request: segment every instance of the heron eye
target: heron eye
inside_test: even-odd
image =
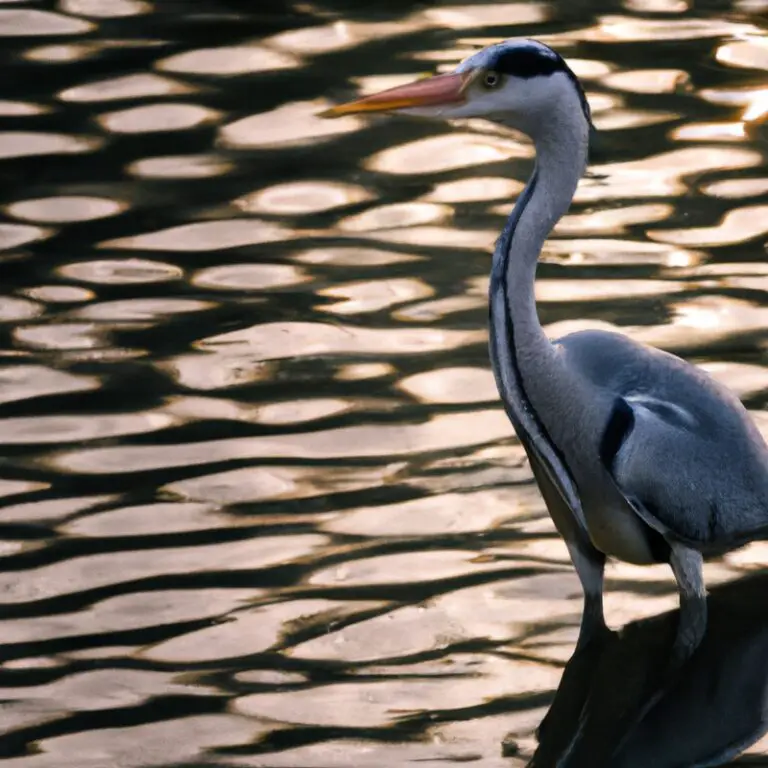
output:
[[[484,74],[483,80],[483,84],[486,88],[491,89],[497,88],[501,84],[502,80],[501,75],[494,71],[489,71]]]

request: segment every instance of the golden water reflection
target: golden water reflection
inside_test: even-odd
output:
[[[311,213],[315,213],[366,201],[372,199],[372,194],[362,186],[333,182],[316,182],[307,181],[281,184],[254,192],[234,201],[234,205],[242,211],[252,213],[264,213],[293,215]]]
[[[448,126],[400,117],[318,118],[322,109],[356,95],[451,67],[481,45],[522,32],[558,46],[585,84],[597,129],[589,172],[544,251],[536,288],[543,325],[552,337],[588,327],[617,331],[685,355],[744,398],[759,429],[767,435],[765,196],[766,41],[758,8],[695,8],[684,0],[627,0],[613,9],[539,2],[397,4],[391,8],[291,5],[150,3],[145,0],[63,0],[51,11],[8,2],[0,10],[0,30],[11,61],[0,146],[7,188],[0,225],[0,331],[0,442],[4,446],[0,479],[3,710],[0,752],[11,768],[191,765],[379,768],[419,763],[524,766],[537,746],[534,734],[575,644],[582,608],[580,586],[498,398],[487,353],[487,290],[492,248],[533,164],[533,147],[523,137],[476,119]],[[606,610],[612,627],[671,609],[678,599],[668,568],[608,564]],[[708,584],[729,581],[763,567],[767,548],[760,542],[706,564]],[[510,731],[518,754],[502,758],[499,744]]]
[[[477,166],[502,160],[511,156],[528,157],[532,156],[532,150],[516,142],[506,139],[494,138],[465,133],[450,133],[442,136],[426,138],[388,149],[374,155],[368,162],[368,167],[374,171],[397,174],[426,174]]]
[[[97,139],[56,133],[16,131],[0,132],[0,159],[13,158],[21,158],[30,156],[69,153],[75,154],[93,151],[101,144]]]
[[[285,230],[277,224],[255,219],[232,219],[218,221],[198,222],[176,226],[163,230],[115,240],[110,240],[100,244],[101,248],[159,251],[188,251],[193,252],[232,248],[246,245],[277,241],[283,239],[287,234]]]
[[[85,20],[77,19],[67,15],[54,12],[36,9],[20,9],[9,8],[0,10],[0,37],[66,35],[87,33],[93,29],[93,25]]]
[[[220,117],[220,113],[215,110],[193,104],[154,104],[145,106],[135,107],[103,115],[98,119],[105,129],[114,133],[134,134],[139,133],[162,131],[175,131],[193,128],[209,122],[215,122]]]
[[[127,172],[138,177],[165,179],[193,179],[213,177],[227,173],[232,168],[231,164],[214,155],[200,155],[194,156],[184,155],[180,156],[150,157],[138,160],[127,166]]]
[[[175,55],[157,63],[159,69],[171,72],[198,75],[236,75],[264,71],[272,71],[300,66],[299,61],[294,57],[288,54],[259,46],[243,47],[230,46],[226,47],[195,50]]]
[[[125,206],[118,201],[106,198],[79,196],[68,196],[55,197],[24,200],[9,205],[7,210],[10,215],[17,218],[48,223],[58,223],[72,221],[86,221],[115,215],[123,210]]]
[[[304,145],[332,139],[338,135],[356,130],[362,124],[358,118],[346,117],[332,121],[324,120],[316,115],[322,110],[322,105],[316,102],[290,102],[273,110],[250,116],[226,125],[221,130],[220,145],[230,148],[251,148],[287,145]]]
[[[186,94],[195,91],[192,87],[183,84],[154,74],[136,74],[100,81],[96,83],[89,83],[62,91],[58,97],[64,101],[77,102],[98,102],[157,96],[164,96]]]

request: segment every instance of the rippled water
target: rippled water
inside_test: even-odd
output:
[[[534,730],[549,706],[577,634],[581,591],[496,395],[486,351],[486,285],[492,244],[531,165],[531,146],[480,121],[451,126],[397,118],[321,121],[315,113],[344,98],[448,67],[486,41],[532,35],[558,47],[585,83],[599,133],[590,174],[546,249],[537,287],[542,319],[553,336],[584,326],[610,327],[687,356],[738,391],[766,430],[768,176],[765,172],[768,50],[763,0],[693,4],[681,0],[557,3],[270,3],[203,0],[60,0],[57,5],[0,2],[0,36],[6,53],[0,105],[1,442],[0,754],[11,768],[170,766],[376,767],[467,762],[488,768],[526,765],[536,746]],[[695,740],[749,747],[761,734],[768,619],[765,579],[718,588],[707,649],[667,717],[629,738],[624,765],[688,765]],[[586,732],[590,766],[631,707],[666,615],[636,624],[583,675],[571,665],[544,735],[556,753],[583,702],[585,680],[597,680]],[[612,626],[663,613],[677,604],[669,569],[615,565],[608,569],[607,615]],[[768,549],[755,544],[707,566],[710,585],[760,569]]]

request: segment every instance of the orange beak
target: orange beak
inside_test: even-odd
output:
[[[439,75],[419,80],[331,108],[321,113],[320,117],[333,118],[360,113],[389,111],[409,108],[448,105],[462,103],[465,99],[465,91],[472,81],[472,73]]]

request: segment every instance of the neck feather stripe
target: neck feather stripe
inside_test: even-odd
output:
[[[556,479],[560,475],[538,446],[544,441],[555,460],[560,462],[564,474],[570,478],[571,474],[562,454],[553,441],[534,409],[526,393],[516,353],[513,316],[509,302],[508,282],[507,278],[509,261],[516,227],[535,190],[538,177],[535,169],[506,224],[495,249],[490,285],[490,355],[495,379],[507,414],[525,447],[535,452],[539,460],[543,463],[556,487],[569,507],[573,506],[568,500],[570,495]],[[499,293],[503,296],[503,301],[498,300]]]

